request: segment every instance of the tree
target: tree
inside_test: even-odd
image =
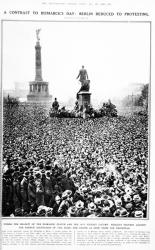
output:
[[[137,105],[140,106],[142,106],[146,108],[147,111],[148,107],[148,93],[149,89],[148,91],[149,86],[150,85],[146,84],[144,85],[143,86],[143,87],[141,91],[141,94],[137,101]]]
[[[19,102],[16,98],[12,97],[11,98],[8,94],[8,96],[3,98],[3,105],[8,108],[10,108],[17,107],[19,104]]]
[[[101,112],[101,116],[107,116],[116,117],[117,115],[117,110],[115,105],[113,104],[112,104],[111,100],[108,100],[108,102],[104,102],[101,109],[99,111]]]
[[[145,84],[142,90],[141,94],[143,98],[144,99],[148,99],[148,89],[149,85],[147,84]]]

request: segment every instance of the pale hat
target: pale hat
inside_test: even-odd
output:
[[[93,218],[98,217],[94,214],[91,214],[86,217],[88,218]]]
[[[75,206],[72,206],[68,208],[68,214],[73,215],[77,214],[76,213],[76,209]]]
[[[143,218],[143,214],[144,215],[142,211],[140,210],[136,211],[135,210],[134,217],[139,218]]]
[[[124,210],[120,210],[120,217],[128,217],[129,215],[129,214],[126,209],[122,209]]]
[[[94,202],[96,205],[101,205],[102,201],[102,199],[100,198],[96,198],[95,197]]]
[[[75,206],[77,209],[84,208],[84,202],[83,202],[80,200],[78,200],[75,204]]]
[[[114,215],[113,213],[114,217],[119,217],[120,215],[120,209],[116,209],[118,210],[115,210]]]
[[[65,190],[62,194],[62,198],[66,198],[71,196],[72,195],[72,191],[70,190]]]
[[[55,200],[56,201],[61,200],[60,196],[58,195],[56,195]]]
[[[129,194],[125,194],[124,197],[124,201],[127,202],[131,202],[132,200],[131,196]]]
[[[94,211],[96,209],[96,205],[92,202],[88,204],[88,208],[89,210]]]

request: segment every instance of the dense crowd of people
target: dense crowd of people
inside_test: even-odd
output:
[[[61,217],[126,217],[143,218],[147,217],[148,157],[148,121],[146,117],[136,115],[127,117],[120,116],[112,118],[107,117],[90,119],[71,118],[60,118],[50,117],[43,107],[39,106],[23,104],[11,109],[4,107],[3,152],[3,166],[2,175],[3,179],[2,200],[2,212],[3,216],[38,216]]]

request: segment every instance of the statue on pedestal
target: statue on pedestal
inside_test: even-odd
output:
[[[90,84],[90,80],[88,78],[88,74],[86,69],[82,65],[82,70],[81,68],[77,77],[77,80],[78,78],[81,84],[81,87],[79,91],[77,93],[77,97],[76,95],[77,100],[76,111],[77,109],[80,114],[85,119],[87,116],[87,112],[89,111],[89,107],[91,102],[90,101],[91,93],[89,92]]]
[[[39,42],[40,40],[39,34],[41,30],[42,29],[37,29],[36,32],[37,41]]]
[[[90,85],[90,80],[88,79],[88,75],[87,71],[84,67],[83,65],[81,70],[80,68],[80,70],[79,73],[76,79],[80,79],[79,80],[81,83],[81,87],[78,93],[81,91],[89,91],[89,86],[90,88],[89,83]]]

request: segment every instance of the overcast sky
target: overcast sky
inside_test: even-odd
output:
[[[35,57],[36,29],[41,28],[40,37],[40,43],[42,47],[42,64],[43,80],[48,81],[50,92],[53,96],[64,102],[71,98],[75,98],[76,94],[80,87],[80,84],[76,78],[80,69],[83,64],[87,70],[90,81],[90,90],[92,93],[92,100],[100,101],[115,97],[123,97],[124,95],[131,94],[139,83],[145,84],[149,82],[150,54],[150,28],[149,23],[134,23],[128,22],[124,23],[102,22],[35,22],[7,21],[3,23],[3,66],[2,71],[3,89],[10,89],[14,88],[14,83],[19,82],[23,88],[29,89],[29,81],[33,81],[35,77]]]

